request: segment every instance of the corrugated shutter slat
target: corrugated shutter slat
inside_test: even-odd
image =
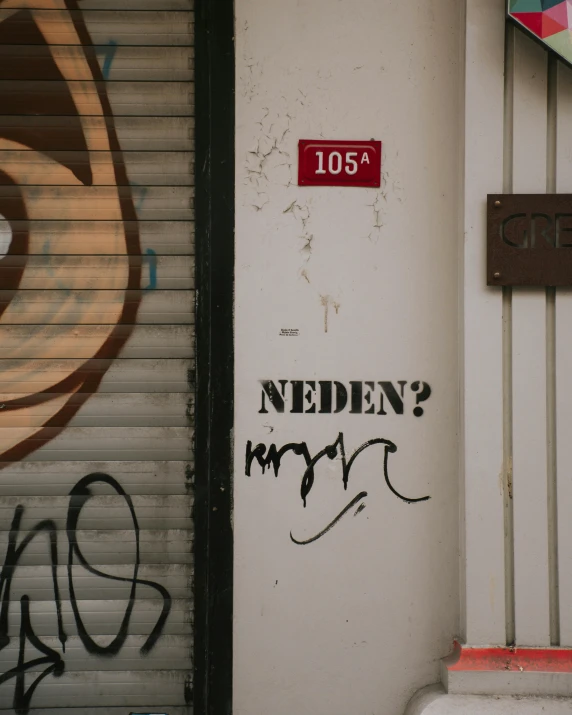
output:
[[[191,711],[193,535],[194,321],[194,32],[192,0],[39,0],[22,0],[0,10],[0,559],[0,678],[0,710],[73,715],[127,715],[130,711],[189,715]],[[25,673],[23,697],[15,688],[18,672]]]

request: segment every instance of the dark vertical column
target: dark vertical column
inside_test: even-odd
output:
[[[233,325],[234,238],[234,12],[232,0],[196,0],[196,200],[197,304],[197,366],[195,546],[195,652],[194,705],[196,715],[228,715],[232,709],[232,638],[233,544],[231,524],[232,500],[232,446],[234,370]]]

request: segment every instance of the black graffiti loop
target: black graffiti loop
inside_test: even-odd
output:
[[[129,633],[129,626],[136,600],[138,586],[147,586],[159,593],[163,601],[161,612],[152,630],[140,650],[144,656],[151,651],[162,633],[172,605],[171,595],[161,584],[138,578],[140,562],[140,547],[139,524],[131,498],[114,478],[104,473],[93,473],[81,479],[71,490],[66,521],[66,528],[69,545],[67,567],[70,601],[79,637],[88,652],[100,656],[113,657],[119,653]],[[110,575],[91,566],[81,551],[77,539],[78,524],[82,511],[92,496],[91,487],[96,484],[106,484],[124,499],[131,516],[135,538],[135,560],[131,578]],[[117,634],[108,646],[100,646],[88,633],[80,613],[74,585],[74,565],[76,560],[89,572],[101,578],[131,584],[129,601]],[[65,669],[65,662],[58,652],[44,644],[34,631],[30,617],[30,598],[24,594],[20,600],[21,617],[18,662],[16,666],[0,675],[0,685],[12,679],[16,680],[13,707],[17,715],[27,715],[34,692],[42,680],[51,674],[57,677],[62,675]],[[0,651],[10,645],[9,620],[12,580],[23,553],[33,540],[41,534],[46,534],[49,539],[52,581],[57,617],[58,636],[64,653],[67,639],[63,623],[61,598],[57,575],[59,563],[57,539],[57,526],[53,520],[44,520],[35,525],[18,546],[17,543],[25,507],[18,505],[15,510],[8,538],[8,546],[0,577]],[[47,666],[26,689],[25,684],[25,673],[36,669],[40,666]],[[43,657],[25,661],[26,642],[41,653]]]
[[[67,570],[71,604],[80,638],[88,653],[107,656],[115,656],[122,648],[128,635],[129,625],[136,599],[136,591],[137,585],[147,586],[157,591],[163,599],[162,611],[151,633],[141,648],[141,654],[147,654],[153,648],[161,634],[171,608],[171,598],[169,592],[162,586],[154,582],[137,578],[140,562],[140,548],[139,525],[131,498],[113,477],[102,473],[93,473],[80,480],[71,491],[66,526],[69,545]],[[124,498],[130,512],[135,533],[136,555],[132,579],[108,574],[92,567],[84,556],[77,541],[77,527],[81,511],[92,495],[89,487],[97,482],[111,486],[118,494]],[[95,575],[109,580],[131,584],[129,602],[117,635],[109,645],[101,646],[93,640],[86,629],[78,607],[73,580],[74,555],[85,569]]]

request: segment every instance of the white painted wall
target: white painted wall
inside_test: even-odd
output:
[[[496,0],[467,0],[466,82],[465,241],[463,286],[464,308],[464,435],[466,640],[470,645],[568,646],[572,643],[570,621],[572,597],[570,559],[570,443],[569,374],[571,289],[515,288],[504,291],[487,287],[484,280],[486,253],[486,216],[485,197],[487,193],[567,193],[571,187],[571,70],[517,28],[506,24],[506,6]]]
[[[399,715],[416,689],[439,679],[439,659],[447,654],[458,629],[458,298],[459,213],[462,205],[460,174],[461,25],[459,0],[434,0],[412,3],[401,0],[289,0],[236,0],[237,85],[236,208],[235,623],[234,715]],[[336,415],[261,413],[261,379],[407,381],[404,415],[349,414],[349,409]],[[381,189],[297,187],[297,141],[302,138],[383,140],[383,185]],[[305,462],[291,453],[284,458],[278,477],[253,462],[251,477],[244,476],[246,442],[282,445],[305,442],[313,456],[342,433],[348,455],[371,438],[386,438],[398,447],[388,460],[389,477],[396,490],[411,497],[431,496],[431,501],[408,505],[392,494],[383,480],[383,445],[372,446],[362,453],[352,469],[347,491],[343,491],[340,459],[320,461],[305,510],[299,493]],[[320,531],[361,491],[368,492],[365,509],[354,517],[354,508],[320,540],[306,546],[295,545],[289,537],[308,538]],[[422,418],[414,417],[415,396],[409,385],[419,379],[433,388]],[[298,337],[281,337],[281,329],[299,329]]]

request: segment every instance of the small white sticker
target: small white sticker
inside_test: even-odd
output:
[[[299,329],[287,328],[282,328],[280,331],[280,336],[291,337],[298,337],[299,335]]]

